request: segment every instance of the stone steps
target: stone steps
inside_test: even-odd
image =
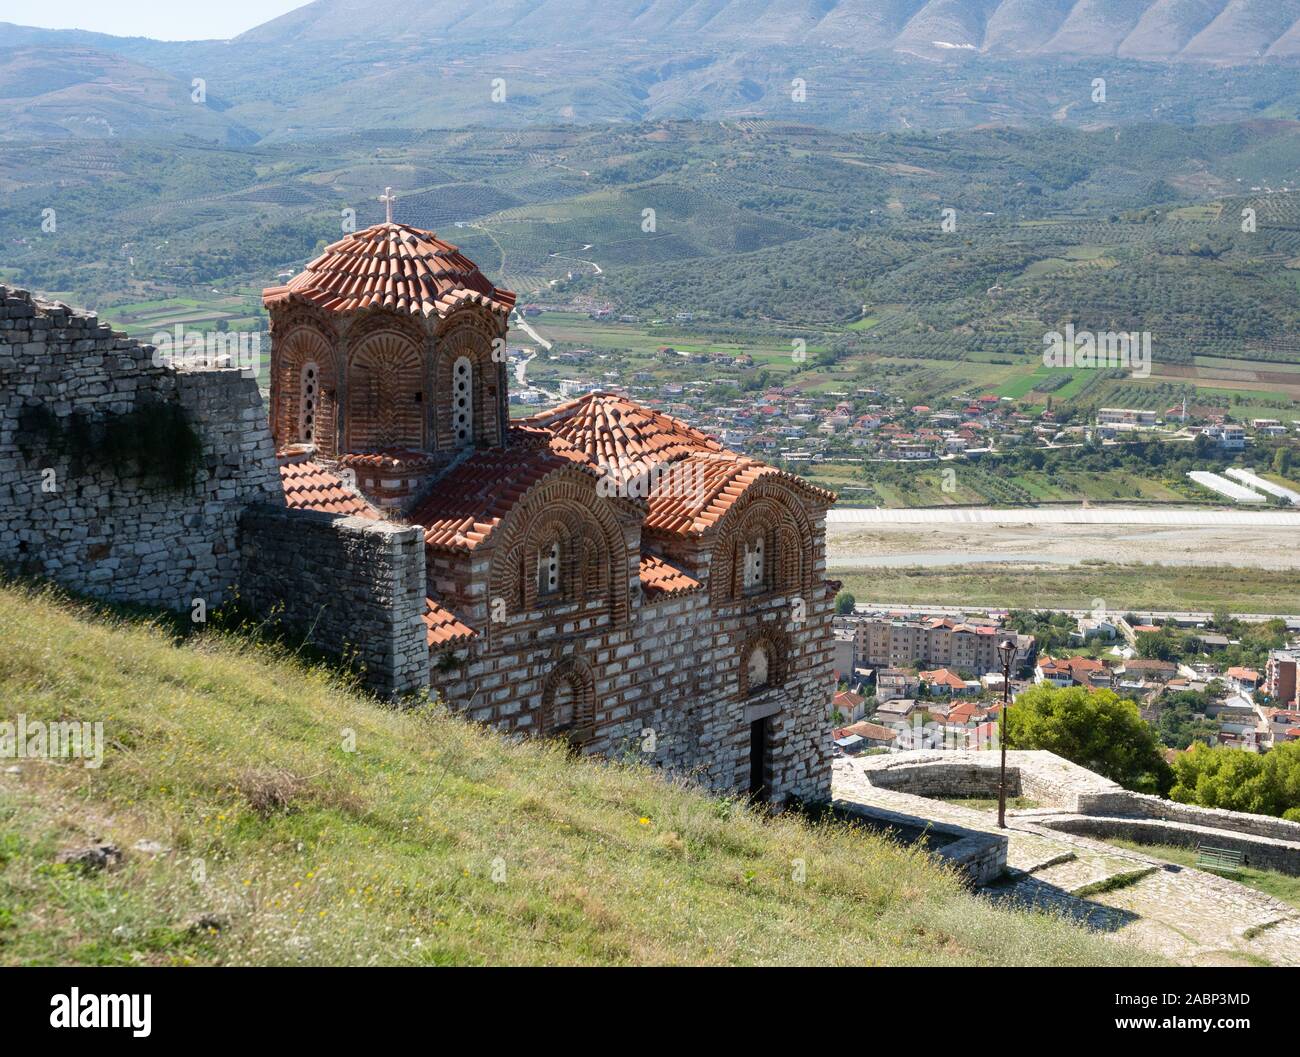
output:
[[[1042,857],[1037,860],[1021,860],[1014,866],[1009,866],[1006,874],[1009,879],[1017,879],[1033,875],[1045,870],[1074,860],[1076,856],[1074,852],[1048,848],[1044,848],[1039,852]]]
[[[1132,874],[1136,871],[1151,872],[1157,868],[1132,860],[1117,859],[1089,856],[1080,859],[1077,854],[1071,853],[1068,858],[1038,870],[1034,875],[1037,880],[1072,894],[1082,889],[1090,888],[1123,876]]]

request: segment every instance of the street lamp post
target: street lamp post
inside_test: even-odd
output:
[[[1005,829],[1007,729],[1007,715],[1010,704],[1010,672],[1017,648],[1016,641],[1008,638],[1002,641],[997,648],[1003,666],[1003,705],[1001,719],[1001,759],[998,810],[998,827]]]

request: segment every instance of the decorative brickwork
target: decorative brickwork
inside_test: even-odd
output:
[[[336,448],[338,374],[335,349],[329,338],[313,324],[302,324],[291,327],[282,342],[283,352],[274,365],[272,381],[274,416],[271,425],[277,446],[282,448],[294,444],[311,444],[324,455],[333,454]]]
[[[514,296],[495,288],[466,260],[430,233],[388,223],[346,238],[286,286],[265,292],[273,320],[277,437],[302,417],[289,385],[307,363],[329,358],[289,328],[306,313],[323,311],[337,322],[336,364],[347,362],[336,404],[341,449],[317,453],[321,465],[301,478],[333,507],[345,503],[329,473],[351,471],[370,508],[422,527],[428,561],[415,612],[432,656],[429,678],[439,695],[474,719],[505,730],[561,737],[584,753],[638,757],[726,792],[747,792],[776,801],[830,797],[831,595],[825,584],[824,516],[833,495],[737,452],[683,423],[612,394],[595,393],[507,427],[506,314]],[[297,573],[310,580],[311,559]]]

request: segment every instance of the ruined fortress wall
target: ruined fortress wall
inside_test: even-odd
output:
[[[324,652],[359,665],[368,686],[380,695],[392,697],[422,690],[429,685],[429,652],[423,615],[425,602],[425,550],[421,529],[387,522],[265,505],[249,507],[241,518],[241,558],[240,601],[255,612],[268,614]]]
[[[251,502],[283,502],[270,436],[255,380],[234,369],[178,370],[153,364],[153,349],[117,334],[95,317],[0,286],[0,562],[105,598],[189,610],[198,598],[210,609],[227,600],[238,577],[237,521],[240,511]],[[128,461],[119,471],[97,453],[73,455],[50,438],[90,424],[109,422],[144,406],[174,402],[182,406],[202,445],[199,464],[189,488],[141,477]],[[46,427],[34,434],[29,425],[35,419]]]

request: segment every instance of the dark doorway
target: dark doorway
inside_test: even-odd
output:
[[[767,718],[752,721],[750,728],[750,766],[749,795],[756,800],[765,802],[768,798],[768,756],[769,722]]]

